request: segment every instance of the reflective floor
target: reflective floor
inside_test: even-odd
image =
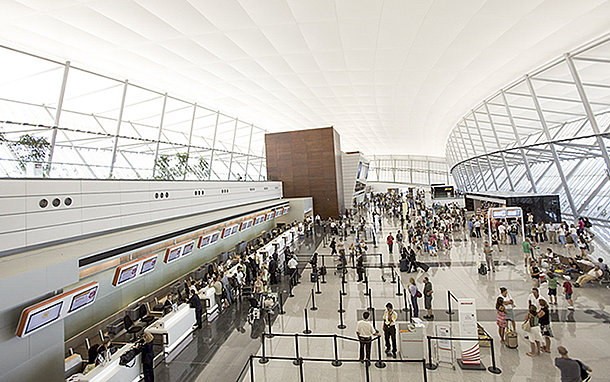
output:
[[[426,255],[419,259],[432,267],[426,272],[400,273],[401,285],[406,286],[410,277],[414,277],[419,288],[423,289],[422,280],[427,274],[434,286],[434,321],[425,321],[425,334],[434,335],[436,325],[451,326],[454,336],[459,333],[456,313],[450,323],[447,311],[447,290],[459,298],[466,297],[475,298],[479,323],[495,339],[494,344],[496,363],[502,372],[496,375],[486,371],[464,371],[454,362],[441,362],[436,370],[427,370],[428,381],[559,381],[559,373],[553,363],[558,345],[566,346],[572,357],[581,360],[593,369],[593,381],[609,381],[610,370],[607,344],[610,339],[610,309],[606,307],[609,289],[592,283],[574,291],[575,311],[567,311],[565,302],[560,296],[558,305],[551,309],[553,336],[551,343],[552,351],[533,358],[526,355],[530,345],[520,328],[520,323],[524,318],[527,298],[531,288],[529,277],[525,272],[519,246],[505,246],[497,259],[497,271],[483,276],[477,273],[482,244],[480,240],[461,237],[462,241],[456,241],[451,250],[439,252],[437,257],[431,258]],[[158,380],[169,381],[207,380],[222,381],[234,381],[251,353],[261,354],[260,337],[256,338],[263,327],[253,328],[239,320],[243,315],[236,308],[227,322],[224,315],[204,331],[169,365],[161,364],[155,370]],[[320,284],[321,294],[315,295],[317,310],[308,310],[308,325],[313,334],[337,334],[355,338],[356,316],[370,305],[363,283],[357,283],[354,269],[349,269],[346,278],[344,304],[346,329],[337,329],[340,319],[338,311],[341,278],[330,270],[325,284]],[[328,361],[304,361],[302,367],[293,365],[292,360],[272,360],[264,365],[255,360],[253,366],[255,381],[299,381],[301,367],[304,380],[367,381],[366,366],[357,362],[344,362],[341,367],[335,367]],[[273,333],[301,334],[305,328],[304,309],[312,307],[311,290],[316,285],[309,282],[309,269],[305,269],[301,283],[294,291],[295,298],[289,298],[285,305],[286,315],[277,315],[272,328]],[[516,315],[519,347],[511,350],[499,343],[494,305],[501,286],[507,287],[516,302]],[[404,298],[396,295],[399,284],[393,283],[390,269],[384,269],[383,282],[381,270],[370,268],[368,272],[373,305],[378,315],[388,301],[398,308],[404,307]],[[385,368],[377,368],[373,363],[369,368],[369,381],[423,380],[422,363],[405,364],[388,362]],[[334,357],[333,338],[299,338],[299,357],[330,359]],[[277,357],[295,357],[295,337],[276,337],[266,340],[266,354]],[[338,358],[358,360],[358,343],[347,340],[337,339]],[[369,253],[382,253],[384,265],[395,261],[397,254],[389,255],[385,245],[374,248],[369,244]],[[397,230],[396,222],[386,220],[381,238]],[[491,365],[490,347],[481,347],[482,361],[486,367]],[[374,342],[372,353],[373,362],[378,359],[378,347]],[[322,254],[329,254],[331,250],[320,245],[317,251]],[[459,344],[454,341],[455,359],[460,353]],[[547,286],[541,286],[541,296],[547,297]],[[374,256],[367,260],[372,265],[380,263]],[[404,321],[406,313],[401,311],[398,319]],[[250,373],[246,369],[245,380],[250,381]],[[433,345],[433,357],[436,363],[436,349]],[[314,248],[301,250],[304,255]],[[243,326],[245,334],[237,329]],[[424,314],[420,305],[420,316]]]

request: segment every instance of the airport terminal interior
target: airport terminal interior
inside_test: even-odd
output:
[[[61,381],[71,382],[480,381],[608,381],[610,327],[610,142],[610,0],[307,0],[2,0],[0,10],[0,382]]]

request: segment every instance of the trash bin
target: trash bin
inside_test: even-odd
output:
[[[402,359],[416,359],[420,360],[424,358],[424,327],[419,327],[413,324],[405,322],[397,322],[398,326],[400,343],[400,351]]]

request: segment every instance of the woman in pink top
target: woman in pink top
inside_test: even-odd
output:
[[[496,304],[497,318],[496,322],[498,326],[498,331],[501,341],[501,343],[505,343],[505,332],[507,327],[506,312],[504,304],[504,299],[498,296]]]

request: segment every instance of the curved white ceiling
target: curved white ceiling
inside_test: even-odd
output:
[[[371,154],[412,154],[443,155],[447,134],[462,115],[483,98],[524,73],[609,30],[610,1],[594,0],[442,0],[91,0],[3,0],[0,43],[64,61],[69,59],[75,65],[165,91],[236,116],[272,131],[279,131],[333,125],[340,132],[343,150],[359,150]]]

